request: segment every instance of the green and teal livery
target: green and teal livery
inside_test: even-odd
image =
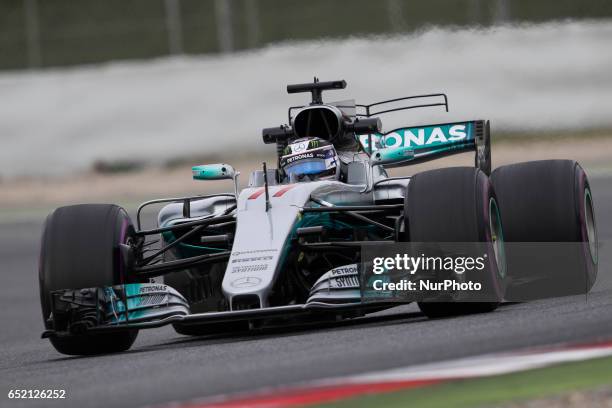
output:
[[[193,166],[192,168],[193,180],[219,180],[231,178],[234,176],[234,171],[231,165],[223,163],[213,164]]]
[[[476,142],[475,121],[468,121],[434,125],[399,128],[383,134],[379,133],[370,135],[362,136],[360,140],[365,150],[369,152],[369,143],[372,139],[372,160],[381,164],[389,164],[410,161],[444,153],[473,149]]]
[[[117,324],[131,322],[145,321],[157,318],[157,319],[170,316],[183,316],[189,314],[189,305],[186,299],[173,288],[163,284],[153,283],[132,283],[128,284],[118,285],[104,288],[105,306],[106,318],[109,324]]]

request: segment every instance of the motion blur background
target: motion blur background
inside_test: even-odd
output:
[[[612,167],[609,151],[610,144],[612,77],[612,3],[608,0],[431,0],[427,1],[311,0],[78,0],[0,0],[0,200],[0,208],[16,208],[25,203],[56,203],[94,200],[96,192],[129,200],[155,193],[192,190],[191,180],[187,165],[195,161],[242,161],[248,167],[263,157],[273,157],[273,149],[261,143],[260,128],[283,124],[287,106],[306,102],[306,95],[286,95],[285,84],[310,81],[315,74],[323,80],[347,79],[347,90],[327,94],[330,99],[356,98],[361,103],[418,93],[448,92],[451,111],[424,110],[386,119],[385,126],[468,119],[492,119],[495,142],[507,142],[506,150],[543,140],[537,152],[541,157],[577,155],[575,141],[592,148],[583,154],[600,168]],[[504,146],[495,149],[503,160]],[[520,158],[517,151],[506,160]],[[106,178],[113,184],[104,188]]]
[[[18,69],[99,63],[115,60],[154,58],[174,54],[196,55],[226,53],[255,48],[286,41],[312,40],[406,33],[429,29],[433,26],[458,29],[462,28],[489,27],[500,24],[535,23],[573,19],[604,19],[612,16],[612,3],[606,0],[436,0],[422,1],[384,0],[380,1],[360,0],[283,0],[109,0],[102,2],[91,0],[72,1],[68,0],[3,0],[0,6],[2,36],[0,69]]]

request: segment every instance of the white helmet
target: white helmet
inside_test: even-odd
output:
[[[286,147],[280,159],[280,166],[283,176],[292,181],[312,181],[326,179],[338,180],[340,175],[340,164],[338,156],[334,147],[331,143],[323,139],[317,138],[301,138],[293,141]]]

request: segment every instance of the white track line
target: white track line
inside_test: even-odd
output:
[[[332,385],[346,383],[370,383],[438,379],[457,379],[499,375],[539,368],[562,363],[573,362],[608,356],[612,356],[612,344],[605,344],[586,347],[537,351],[537,350],[512,353],[494,354],[472,357],[395,369],[378,371],[354,376],[323,380],[318,385]]]

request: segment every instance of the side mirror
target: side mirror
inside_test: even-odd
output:
[[[238,176],[241,174],[235,170],[231,165],[223,163],[217,164],[201,165],[192,167],[193,179],[196,180],[222,180],[229,179],[233,181],[234,187],[234,194],[237,201],[239,196],[238,187]]]
[[[351,124],[347,128],[348,131],[352,131],[359,135],[367,135],[376,133],[380,133],[382,130],[382,123],[380,119],[376,117],[369,118],[358,118]]]
[[[218,164],[201,165],[192,167],[193,179],[196,180],[216,180],[233,179],[236,177],[237,173],[231,165],[223,163]]]
[[[404,147],[391,147],[377,150],[371,155],[371,162],[373,166],[378,165],[394,164],[409,161],[414,159],[414,151],[412,148]]]

